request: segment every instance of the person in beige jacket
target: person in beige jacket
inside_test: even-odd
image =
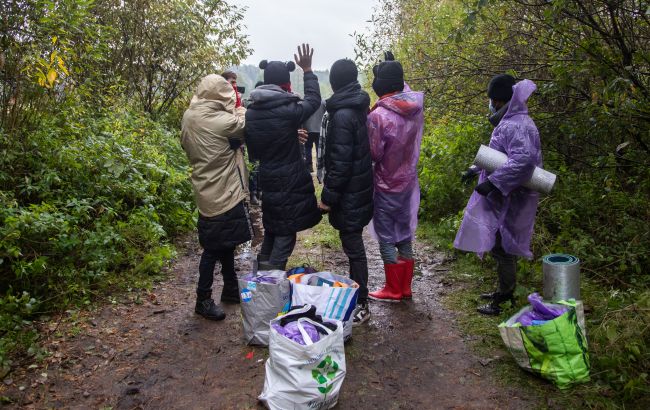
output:
[[[236,94],[231,84],[220,75],[212,74],[202,79],[192,100],[182,119],[182,145],[192,167],[191,179],[199,212],[198,225],[199,242],[204,249],[200,261],[195,312],[208,319],[221,320],[225,318],[224,310],[211,299],[215,262],[220,261],[224,284],[220,301],[228,303],[239,303],[239,295],[234,263],[234,253],[236,246],[252,239],[252,227],[246,205],[244,201],[247,196],[247,176],[241,147],[244,138],[245,108],[236,106]]]

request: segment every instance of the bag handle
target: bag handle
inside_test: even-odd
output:
[[[308,345],[312,345],[313,341],[305,330],[302,324],[303,322],[307,322],[317,327],[319,327],[325,331],[327,335],[331,334],[333,331],[321,323],[319,323],[309,318],[304,317],[297,319],[297,326],[307,346]]]

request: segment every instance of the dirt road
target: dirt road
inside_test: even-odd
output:
[[[193,313],[200,248],[192,235],[171,268],[169,279],[132,301],[112,303],[85,315],[74,324],[62,324],[44,346],[52,355],[32,368],[15,370],[0,389],[0,395],[12,400],[6,408],[153,409],[262,409],[256,398],[262,390],[267,349],[242,345],[239,306],[226,306],[227,319],[217,323],[202,319]],[[337,409],[460,409],[533,408],[538,406],[529,398],[519,397],[519,391],[501,386],[491,365],[484,366],[469,349],[454,324],[454,314],[444,309],[438,301],[446,289],[444,260],[441,254],[419,242],[416,246],[420,275],[414,279],[414,300],[395,304],[371,303],[372,318],[369,323],[354,330],[352,342],[346,345],[347,373]],[[341,250],[317,246],[306,247],[304,239],[315,233],[308,231],[302,233],[292,260],[310,260],[324,270],[343,272],[347,269],[347,260]],[[383,282],[383,269],[376,243],[367,237],[371,290]],[[241,249],[237,261],[240,276],[249,269],[259,238],[250,249]],[[217,274],[214,294],[219,295],[222,282]]]

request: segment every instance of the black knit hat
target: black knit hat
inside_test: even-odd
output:
[[[403,91],[404,85],[404,74],[402,66],[399,61],[395,61],[392,53],[389,51],[385,53],[385,60],[373,68],[374,79],[372,86],[376,94],[380,97],[386,94]]]
[[[264,84],[269,84],[282,85],[290,82],[290,72],[295,71],[295,63],[290,61],[288,62],[273,61],[269,62],[266,60],[262,60],[259,65],[259,68],[264,70]]]
[[[358,70],[356,65],[351,59],[338,59],[332,66],[330,71],[329,80],[333,91],[340,89],[346,85],[356,81],[358,76]]]
[[[487,94],[490,99],[506,102],[510,101],[512,97],[513,93],[513,89],[512,89],[516,82],[515,78],[513,76],[506,74],[502,74],[493,77],[490,81],[488,85]]]

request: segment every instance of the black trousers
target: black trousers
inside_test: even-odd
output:
[[[497,292],[503,295],[511,296],[516,287],[517,256],[506,253],[501,244],[502,240],[500,232],[497,232],[496,241],[495,245],[492,250],[491,254],[497,262],[497,267],[498,283]]]
[[[234,253],[234,249],[226,251],[214,251],[204,250],[201,257],[199,265],[199,279],[197,289],[197,295],[205,295],[211,292],[213,283],[215,265],[218,260],[221,265],[221,272],[223,276],[224,283],[224,287],[237,285],[237,279],[235,271]]]
[[[296,234],[284,236],[277,236],[267,232],[265,232],[260,251],[260,257],[268,261],[268,263],[283,270],[285,270],[288,259],[292,253],[296,243]]]
[[[368,297],[368,267],[366,254],[362,234],[362,230],[351,232],[338,232],[340,237],[343,249],[349,260],[350,270],[350,278],[359,284],[359,289],[358,304],[367,303]]]

